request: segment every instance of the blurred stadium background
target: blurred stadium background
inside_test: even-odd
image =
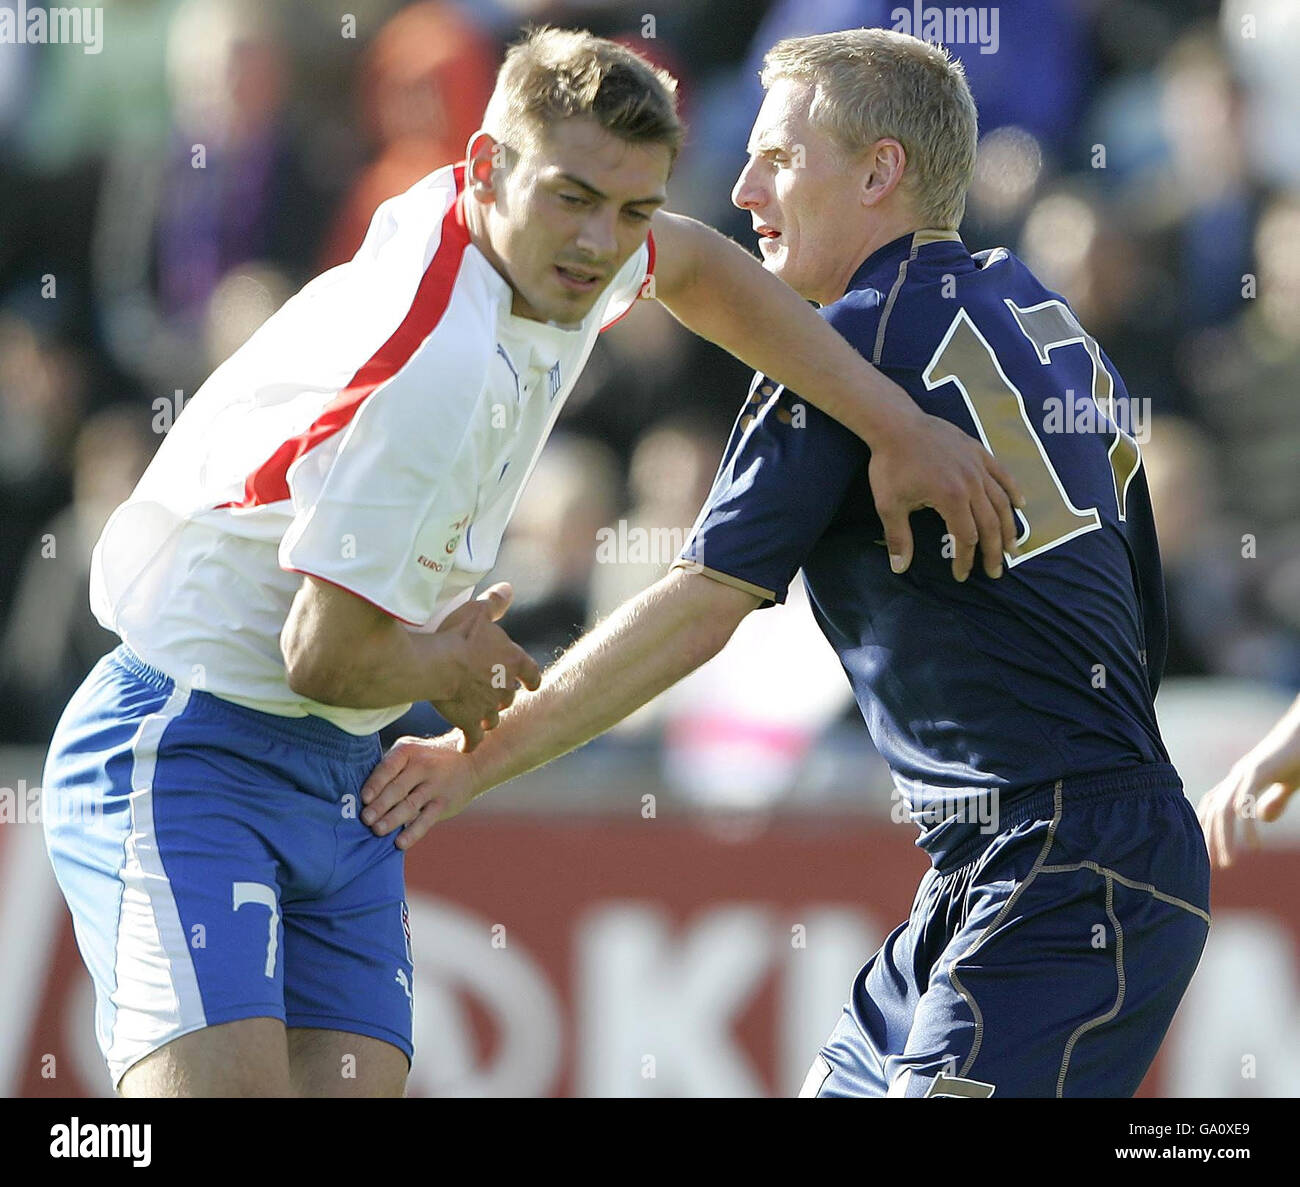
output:
[[[0,1094],[104,1094],[109,1086],[92,1037],[90,991],[34,820],[44,743],[67,697],[113,640],[88,615],[88,551],[109,511],[129,490],[186,397],[292,291],[357,248],[375,205],[461,153],[481,111],[503,47],[527,20],[579,25],[625,40],[679,75],[690,139],[671,186],[672,204],[748,241],[749,223],[727,201],[760,96],[756,65],[780,36],[897,21],[885,0],[430,0],[405,5],[388,0],[114,0],[104,5],[101,48],[0,43],[0,824],[0,1071]],[[408,859],[417,970],[414,1094],[787,1095],[795,1091],[861,963],[906,912],[924,860],[891,812],[890,783],[805,605],[753,615],[722,656],[607,739],[490,797],[431,836]],[[1190,795],[1197,799],[1274,720],[1300,685],[1300,6],[1289,0],[1007,0],[997,8],[998,52],[958,44],[981,109],[981,154],[962,235],[973,249],[1007,244],[1068,299],[1154,414],[1145,451],[1161,533],[1171,607],[1171,656],[1158,710]],[[666,568],[704,496],[749,375],[649,303],[604,337],[524,497],[497,574],[516,585],[510,632],[543,660]],[[1267,832],[1264,851],[1216,880],[1216,922],[1203,964],[1144,1092],[1161,1095],[1300,1095],[1300,810]],[[416,711],[392,736],[432,724]]]

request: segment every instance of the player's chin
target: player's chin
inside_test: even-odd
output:
[[[563,324],[577,325],[591,312],[600,294],[599,290],[589,294],[573,292],[560,287],[548,303],[547,314],[548,320]]]
[[[768,271],[778,278],[784,280],[788,280],[789,269],[789,252],[783,248],[765,253],[761,262],[764,269]]]

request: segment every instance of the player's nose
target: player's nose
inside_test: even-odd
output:
[[[742,170],[731,192],[731,201],[737,208],[751,210],[757,208],[765,198],[761,189],[755,182],[753,163],[752,159]]]
[[[614,220],[601,212],[593,215],[584,222],[578,237],[577,246],[588,259],[595,261],[605,261],[616,255],[618,248],[617,232]]]

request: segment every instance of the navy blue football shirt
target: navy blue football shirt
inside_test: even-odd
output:
[[[869,449],[852,432],[760,374],[732,434],[711,493],[678,562],[778,603],[801,567],[817,621],[841,659],[875,744],[890,766],[899,792],[935,864],[989,840],[1008,804],[1063,781],[1066,798],[1074,776],[1148,766],[1180,787],[1159,735],[1153,702],[1164,660],[1166,632],[1164,593],[1149,497],[1136,441],[1124,428],[1140,429],[1121,378],[1060,296],[1046,289],[1014,255],[1001,248],[972,256],[953,232],[917,231],[880,248],[861,265],[842,299],[820,310],[829,323],[927,410],[980,438],[1015,476],[1029,504],[1019,518],[1021,552],[994,581],[977,566],[965,584],[951,577],[952,548],[941,517],[928,510],[912,516],[916,555],[906,575],[892,574],[868,479]]]

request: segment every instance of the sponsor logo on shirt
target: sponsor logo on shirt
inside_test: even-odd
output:
[[[447,557],[453,556],[460,544],[463,532],[471,522],[472,513],[468,513],[448,525],[448,529],[452,534],[444,541],[444,552]],[[436,559],[425,554],[420,554],[417,558],[419,564],[436,572],[443,572],[448,568],[448,562],[444,559]]]

